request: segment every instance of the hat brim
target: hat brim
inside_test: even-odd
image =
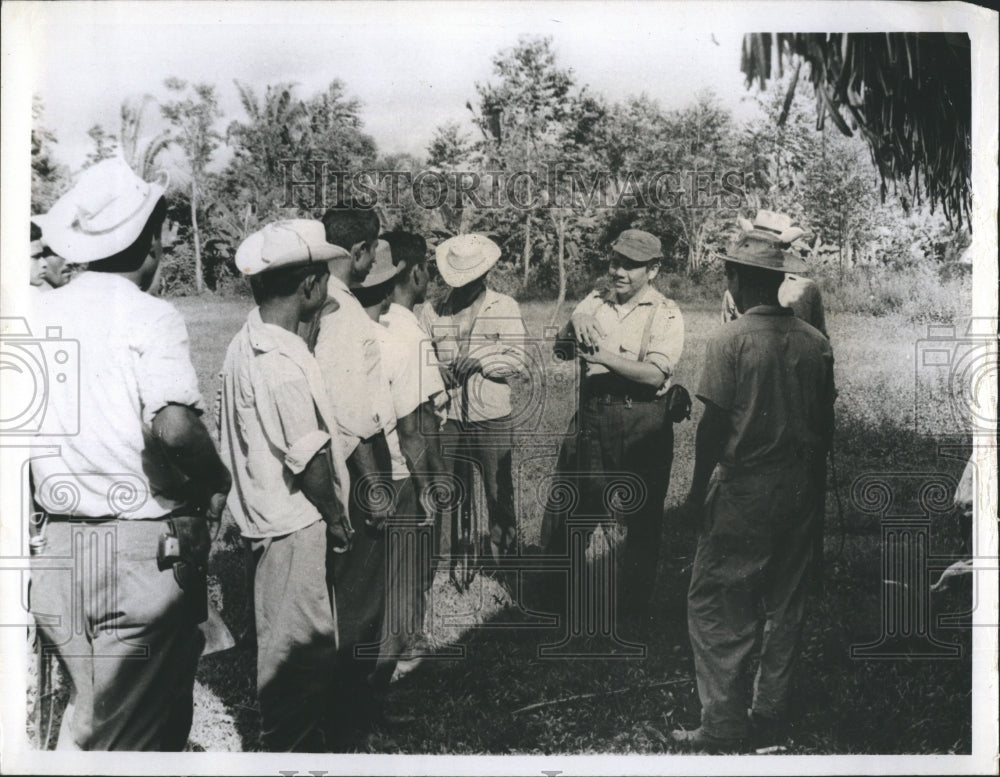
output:
[[[57,254],[65,258],[67,264],[81,264],[97,262],[112,257],[132,245],[145,227],[151,214],[165,194],[165,187],[150,182],[150,193],[136,212],[127,222],[112,230],[96,234],[89,234],[73,227],[77,217],[75,202],[69,198],[58,201],[48,213],[31,217],[42,231],[42,242]]]
[[[736,254],[731,255],[713,254],[719,259],[725,262],[730,262],[783,273],[808,273],[809,265],[804,261],[783,251],[781,263],[773,263],[759,260],[754,257],[741,256]]]
[[[394,278],[405,270],[405,263],[398,266],[394,266],[377,272],[370,273],[361,284],[352,284],[351,288],[362,288],[366,289],[378,286]]]
[[[611,249],[613,252],[621,255],[632,261],[643,264],[661,260],[663,257],[660,255],[650,257],[645,253],[637,249],[634,249],[628,246],[618,246],[612,245]]]
[[[269,257],[265,266],[249,271],[262,255],[265,238],[264,232],[260,230],[247,237],[238,247],[235,257],[235,265],[243,275],[250,276],[281,269],[319,263],[325,263],[331,260],[351,256],[349,252],[338,246],[331,244],[310,247],[308,255],[302,257],[300,245],[287,252],[277,253]]]
[[[436,263],[439,272],[443,280],[451,287],[456,288],[464,286],[485,275],[499,260],[500,254],[484,257],[483,261],[472,268],[465,270],[455,268],[446,260],[442,261],[439,257]]]

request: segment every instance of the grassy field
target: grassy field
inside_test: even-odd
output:
[[[811,602],[793,701],[795,727],[788,753],[963,753],[971,748],[970,628],[938,623],[942,615],[963,613],[970,608],[970,589],[962,584],[931,596],[929,606],[933,639],[958,647],[957,657],[923,659],[908,655],[875,660],[851,658],[851,646],[876,642],[882,629],[882,594],[905,582],[883,582],[880,516],[860,511],[851,486],[861,476],[880,476],[892,485],[897,507],[911,500],[936,473],[958,479],[969,451],[969,437],[952,419],[947,386],[939,376],[921,376],[915,353],[927,329],[903,319],[830,314],[828,320],[836,361],[838,427],[835,448],[836,478],[828,496],[825,591]],[[559,642],[559,629],[539,626],[490,578],[461,598],[440,579],[435,587],[434,616],[442,620],[464,608],[473,629],[452,628],[447,641],[463,645],[464,658],[427,661],[392,688],[392,704],[417,716],[414,724],[394,730],[379,730],[357,746],[362,751],[396,753],[669,753],[669,729],[697,726],[698,704],[685,619],[685,601],[695,539],[677,527],[673,513],[688,489],[693,465],[694,430],[701,410],[697,401],[692,420],[676,426],[675,457],[667,504],[664,552],[652,598],[658,617],[642,658],[541,659],[538,645]],[[516,444],[513,467],[522,547],[529,553],[537,545],[542,511],[538,483],[552,469],[559,442],[573,411],[575,381],[572,364],[550,363],[539,350],[541,366],[534,381],[515,387],[525,419]],[[255,657],[250,649],[241,648],[202,659],[192,748],[214,750],[256,750],[259,746],[254,683]],[[226,347],[250,308],[249,301],[201,297],[176,300],[188,323],[194,360],[206,400],[211,403]],[[234,635],[246,626],[239,542],[233,525],[222,531],[213,552],[213,595]],[[676,380],[694,390],[707,338],[718,325],[717,308],[682,304],[687,337]],[[960,551],[959,529],[949,515],[935,516],[928,547],[938,567]],[[531,337],[541,338],[553,312],[550,304],[530,303],[521,306]],[[922,397],[920,408],[931,407],[934,417],[917,420],[914,392]],[[523,712],[526,705],[583,696]]]

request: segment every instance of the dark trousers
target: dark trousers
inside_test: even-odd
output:
[[[336,696],[345,714],[350,715],[359,711],[359,706],[371,702],[371,679],[376,667],[385,604],[387,571],[385,530],[372,528],[367,522],[371,515],[368,493],[378,498],[379,489],[369,489],[366,485],[374,485],[371,474],[362,472],[357,465],[357,451],[346,460],[351,479],[350,520],[355,533],[350,551],[338,554],[332,553],[329,565],[338,621],[339,642]],[[359,444],[373,449],[379,473],[390,473],[391,467],[385,436],[381,433]]]
[[[158,570],[156,558],[159,536],[168,529],[165,520],[111,520],[102,522],[51,521],[44,530],[47,542],[44,552],[32,557],[30,607],[47,650],[54,650],[71,680],[70,700],[62,721],[57,748],[74,750],[177,751],[184,749],[192,722],[195,671],[204,641],[191,605],[176,581],[172,569]]]
[[[387,562],[386,601],[375,680],[376,687],[383,688],[389,684],[398,659],[406,656],[423,630],[426,591],[430,588],[433,558],[432,551],[432,527],[424,524],[424,515],[418,504],[413,478],[393,482],[396,500],[394,517],[386,523],[386,558]]]
[[[440,436],[441,449],[449,472],[459,477],[472,466],[478,470],[485,488],[489,519],[488,537],[484,539],[491,556],[496,560],[516,552],[517,543],[512,471],[512,422],[508,416],[503,418],[465,423],[448,420]],[[439,546],[443,555],[449,555],[457,546],[460,529],[458,516],[454,514],[443,518],[449,525],[440,527]],[[466,498],[471,498],[472,478],[465,478]],[[483,538],[472,537],[472,541],[477,543]]]
[[[569,523],[575,519],[622,521],[627,531],[617,592],[618,609],[621,615],[642,618],[647,615],[662,543],[663,507],[668,486],[673,454],[673,430],[662,401],[626,402],[619,398],[592,397],[586,399],[577,417],[579,425],[577,433],[564,441],[557,464],[557,478],[574,493],[570,508],[550,497],[543,522],[542,545],[549,555],[566,555]]]

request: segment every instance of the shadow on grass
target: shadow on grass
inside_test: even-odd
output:
[[[223,529],[213,548],[209,567],[216,581],[212,591],[224,621],[238,642],[236,647],[226,651],[202,657],[197,674],[198,681],[218,697],[231,715],[233,724],[240,739],[243,752],[260,750],[260,721],[256,697],[256,652],[254,644],[245,639],[252,631],[244,563],[244,551],[238,530],[230,523]],[[199,732],[202,746],[211,751],[211,732]]]

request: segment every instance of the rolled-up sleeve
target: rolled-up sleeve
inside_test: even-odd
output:
[[[142,419],[145,424],[151,425],[156,414],[168,404],[177,404],[187,406],[201,413],[204,407],[195,370],[190,357],[187,328],[181,315],[171,306],[165,304],[156,317],[146,325],[134,327],[134,333],[139,339],[132,346],[137,356],[135,371],[141,405]]]
[[[282,454],[284,463],[290,472],[296,475],[301,473],[313,458],[330,440],[330,434],[322,427],[310,388],[305,376],[293,361],[279,354],[275,353],[267,355],[276,361],[261,372],[265,376],[264,391],[257,394],[257,411],[263,431],[270,444]]]
[[[684,340],[684,323],[680,308],[671,300],[667,300],[664,304],[660,305],[654,313],[656,317],[650,335],[646,357],[646,361],[657,367],[668,377],[672,375],[683,352]]]
[[[729,340],[716,336],[708,341],[702,373],[696,396],[704,402],[709,402],[726,411],[732,410],[736,391],[736,379],[735,362],[732,354]]]

